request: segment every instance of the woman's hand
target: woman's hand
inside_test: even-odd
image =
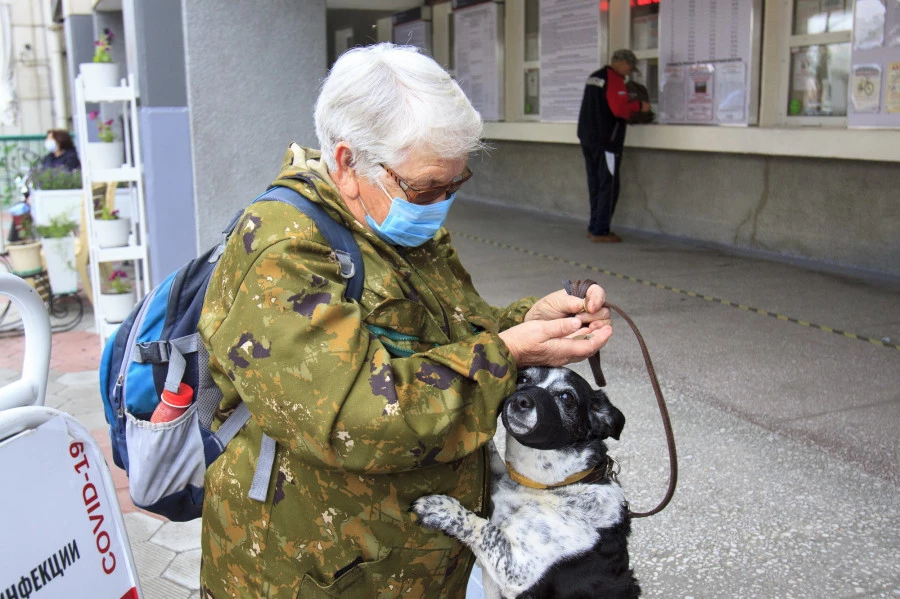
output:
[[[550,321],[573,315],[592,331],[594,331],[611,324],[609,308],[602,308],[606,300],[606,293],[599,285],[595,284],[589,287],[584,301],[576,296],[570,295],[563,289],[546,296],[537,302],[526,314],[523,322],[538,320]]]
[[[500,337],[507,346],[519,368],[531,366],[561,366],[586,359],[606,344],[612,334],[612,327],[608,324],[608,309],[606,324],[598,324],[602,320],[593,320],[586,327],[581,318],[586,314],[580,314],[578,318],[570,316],[562,318],[544,320],[535,318],[499,333]],[[578,302],[580,310],[581,299],[574,298]],[[550,294],[545,300],[558,294]]]

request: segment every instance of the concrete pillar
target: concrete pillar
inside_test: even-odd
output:
[[[79,72],[79,64],[92,61],[94,36],[93,19],[90,14],[68,14],[65,18],[63,27],[64,31],[69,90],[75,89],[75,79]],[[68,97],[72,107],[69,112],[73,115],[76,113],[74,90]],[[78,144],[81,148],[82,140],[78,140]]]
[[[129,39],[123,50],[131,57],[140,95],[139,122],[145,181],[145,199],[148,230],[151,283],[156,285],[197,254],[197,205],[195,201],[192,162],[194,155],[190,133],[190,114],[186,91],[184,34],[181,0],[130,0],[124,7],[123,23],[129,30]]]
[[[193,180],[197,219],[198,249],[205,249],[220,240],[221,230],[236,212],[264,191],[278,174],[282,156],[291,142],[313,147],[318,146],[313,123],[313,109],[319,86],[326,72],[326,12],[324,0],[273,0],[266,2],[230,2],[224,9],[220,0],[189,0],[182,5],[187,92],[193,165]]]

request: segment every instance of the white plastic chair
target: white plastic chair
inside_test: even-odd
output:
[[[0,272],[0,294],[10,296],[20,307],[25,328],[26,344],[22,378],[0,389],[0,472],[3,478],[3,492],[0,496],[0,527],[6,539],[16,541],[14,550],[6,551],[0,563],[0,596],[28,597],[40,591],[39,597],[137,599],[142,597],[135,564],[111,474],[100,449],[88,430],[69,414],[44,406],[51,346],[49,321],[43,303],[31,287],[19,277]]]
[[[23,279],[10,273],[0,273],[0,295],[7,295],[20,312],[25,331],[25,348],[22,377],[18,380],[0,388],[0,410],[13,407],[44,404],[48,378],[51,346],[51,331],[49,319],[42,300],[37,291]]]

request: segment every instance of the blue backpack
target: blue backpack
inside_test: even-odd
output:
[[[128,473],[131,498],[135,505],[175,521],[186,521],[200,517],[204,494],[203,483],[205,471],[250,418],[250,412],[242,402],[215,433],[210,428],[222,395],[208,371],[209,356],[199,336],[197,327],[208,283],[227,240],[241,217],[238,213],[225,230],[223,242],[185,265],[147,294],[106,343],[100,365],[100,389],[110,433],[114,463]],[[334,219],[319,205],[286,187],[274,187],[253,201],[279,201],[292,205],[311,218],[337,255],[346,284],[345,298],[360,301],[363,283],[361,254],[350,231]],[[182,382],[194,389],[193,402],[186,412],[171,422],[150,423],[150,418],[158,404],[163,389],[176,392]],[[249,497],[264,502],[274,459],[275,441],[265,435]]]

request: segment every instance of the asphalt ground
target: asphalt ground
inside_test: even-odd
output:
[[[583,223],[491,205],[459,202],[448,223],[456,247],[482,295],[496,305],[526,294],[540,295],[562,288],[562,279],[594,279],[608,291],[608,300],[628,313],[643,334],[667,401],[679,456],[679,482],[672,503],[657,515],[633,521],[631,559],[646,597],[717,598],[801,598],[900,597],[900,389],[900,284],[811,269],[810,265],[771,261],[619,229],[622,244],[595,244],[586,239]],[[620,478],[633,511],[647,511],[663,497],[668,479],[668,461],[661,419],[636,339],[624,320],[614,315],[614,336],[601,353],[610,399],[628,418],[620,442],[610,441],[611,452],[623,466]],[[574,368],[592,381],[585,361]]]
[[[584,223],[459,199],[448,221],[455,245],[481,294],[496,305],[527,295],[541,295],[561,288],[563,279],[594,279],[607,289],[610,301],[629,313],[643,334],[669,407],[679,456],[679,482],[673,501],[661,514],[634,521],[630,556],[646,597],[672,598],[813,598],[900,597],[900,440],[900,283],[827,270],[825,266],[774,261],[620,229],[622,244],[594,244],[585,238]],[[622,319],[614,317],[614,337],[601,353],[611,401],[626,414],[627,423],[620,441],[610,441],[611,452],[622,465],[621,481],[633,510],[642,512],[657,504],[668,483],[668,460],[659,413],[636,339]],[[199,522],[175,524],[138,510],[127,500],[127,480],[112,466],[145,598],[154,599],[197,597],[199,560]],[[105,431],[96,373],[100,350],[89,309],[75,330],[54,334],[47,404],[74,414],[103,445]],[[21,340],[2,338],[0,342],[0,383],[16,378],[21,366]],[[586,361],[573,367],[592,381]]]

